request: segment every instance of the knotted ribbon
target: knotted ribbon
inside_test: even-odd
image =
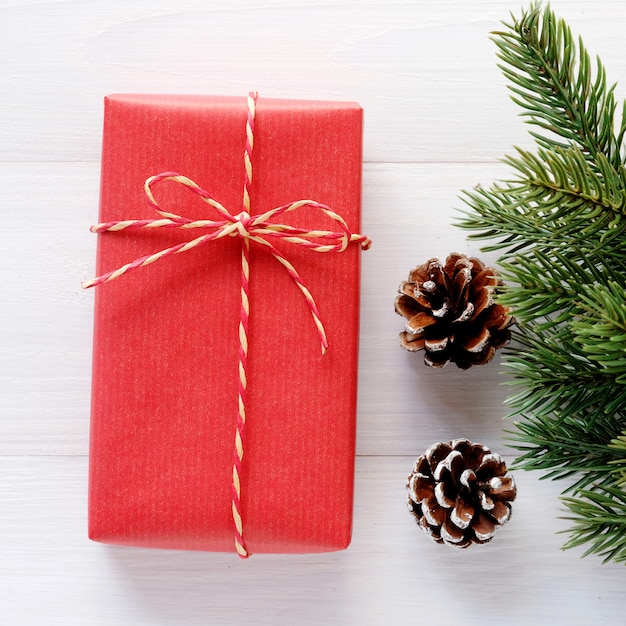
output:
[[[160,215],[160,219],[110,221],[90,227],[93,233],[117,232],[135,229],[176,228],[182,230],[202,230],[209,231],[190,240],[138,258],[118,268],[83,283],[82,288],[94,287],[118,278],[129,272],[170,256],[181,253],[229,236],[240,238],[242,243],[241,266],[241,301],[239,331],[239,359],[238,404],[233,465],[232,512],[236,552],[244,559],[250,555],[244,541],[241,508],[241,473],[246,407],[249,301],[249,242],[253,241],[264,247],[286,270],[304,296],[320,339],[322,354],[328,347],[326,332],[313,296],[293,265],[268,239],[274,238],[318,252],[344,252],[351,243],[358,243],[364,251],[370,247],[371,241],[367,236],[351,233],[344,219],[327,205],[311,200],[299,200],[250,216],[250,192],[252,181],[252,155],[257,94],[250,93],[247,100],[246,144],[244,154],[245,175],[242,211],[236,214],[232,213],[191,179],[174,172],[164,172],[145,180],[144,189],[149,205]],[[161,209],[153,193],[153,187],[166,180],[174,181],[199,196],[201,200],[216,210],[220,218],[216,220],[203,219],[195,220]],[[314,209],[328,216],[336,226],[337,230],[309,230],[274,222],[277,217],[299,209]]]

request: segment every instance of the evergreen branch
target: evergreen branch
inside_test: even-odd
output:
[[[626,542],[624,538],[626,534],[626,493],[617,487],[605,485],[596,487],[592,490],[581,490],[573,497],[563,497],[562,500],[573,515],[563,518],[574,523],[574,527],[568,531],[572,535],[563,548],[568,549],[587,544],[591,544],[583,555],[596,554],[603,558],[603,562],[613,561],[618,562],[626,562]]]
[[[522,353],[507,359],[507,368],[516,377],[509,385],[522,388],[507,399],[506,404],[511,407],[512,412],[511,417],[522,415],[535,415],[539,418],[554,421],[573,418],[585,420],[589,428],[595,428],[596,421],[606,416],[613,421],[615,414],[624,414],[626,406],[626,391],[623,385],[617,385],[605,377],[589,372],[579,375],[575,371],[567,370],[558,358],[548,364],[563,368],[559,370],[542,367],[538,371],[530,354]]]
[[[546,478],[562,478],[578,475],[578,480],[572,488],[581,488],[595,482],[603,483],[610,478],[615,469],[612,465],[616,458],[625,458],[621,451],[615,451],[609,443],[619,436],[626,423],[626,387],[615,383],[612,378],[580,354],[580,348],[561,336],[564,332],[551,330],[537,335],[524,329],[526,333],[517,331],[515,339],[521,343],[507,358],[506,366],[514,375],[513,385],[522,387],[521,391],[509,398],[507,402],[514,410],[512,415],[523,419],[516,423],[516,431],[510,431],[514,448],[522,453],[515,463],[519,468],[547,471]]]
[[[577,252],[566,254],[568,250],[563,245],[563,252],[557,249],[545,253],[536,248],[524,255],[519,255],[509,261],[501,261],[500,265],[502,276],[509,286],[503,289],[499,299],[500,303],[513,309],[517,320],[523,323],[537,321],[534,330],[539,332],[571,320],[572,316],[583,313],[580,302],[587,292],[588,286],[605,281],[612,276],[612,272],[594,264],[593,257],[577,258]]]
[[[525,420],[515,423],[516,431],[507,431],[511,438],[511,446],[522,453],[514,462],[513,469],[539,470],[545,472],[543,479],[559,479],[576,477],[577,481],[564,491],[569,492],[595,485],[614,484],[616,471],[615,460],[626,460],[626,455],[611,448],[608,444],[621,432],[619,422],[609,417],[597,418],[592,431],[584,418],[566,418],[551,419],[535,415],[523,416]]]
[[[626,386],[617,383],[612,376],[584,356],[579,346],[574,343],[571,337],[553,338],[557,335],[549,330],[537,334],[525,328],[524,333],[519,331],[514,335],[518,345],[506,353],[505,365],[514,378],[507,384],[519,390],[505,401],[513,410],[511,417],[518,415],[531,415],[553,426],[561,420],[584,420],[588,428],[593,429],[599,421],[608,420],[617,424],[610,432],[609,439],[619,434],[622,416],[626,416]],[[606,431],[600,441],[606,441]]]
[[[609,447],[621,453],[623,458],[616,459],[612,462],[618,467],[617,482],[618,486],[622,489],[626,489],[626,468],[621,467],[626,465],[626,431],[622,431],[622,434],[617,437],[610,442]]]
[[[480,231],[469,238],[501,239],[489,249],[509,248],[507,255],[511,255],[529,247],[538,246],[546,249],[564,245],[598,249],[598,240],[603,246],[626,233],[626,171],[623,167],[618,174],[614,172],[603,155],[599,155],[591,164],[577,147],[568,148],[539,149],[536,154],[518,149],[518,157],[505,157],[503,161],[516,169],[517,178],[504,183],[496,183],[488,191],[481,188],[462,194],[470,209],[458,223],[459,227]]]
[[[508,249],[509,254],[522,250],[533,245],[535,241],[548,243],[551,239],[550,231],[539,222],[527,218],[524,201],[517,202],[513,195],[507,197],[505,193],[499,194],[497,188],[485,189],[480,186],[471,191],[463,191],[461,197],[471,210],[461,212],[462,217],[456,222],[459,227],[469,230],[479,231],[468,235],[468,239],[491,240],[497,240],[492,244],[481,247],[483,251],[493,251]]]
[[[529,183],[524,186],[509,183],[505,186],[499,185],[487,190],[480,188],[463,192],[462,198],[472,211],[463,212],[456,224],[460,227],[478,232],[469,234],[469,239],[497,240],[491,244],[483,247],[484,251],[505,250],[505,255],[510,256],[535,246],[548,249],[564,245],[581,245],[589,248],[593,244],[592,237],[601,238],[608,244],[626,233],[626,219],[603,212],[602,208],[565,190],[556,190],[547,185],[542,186]],[[550,228],[559,229],[557,234]],[[570,239],[565,242],[558,237]],[[598,250],[597,242],[593,247]]]
[[[547,478],[575,478],[567,491],[574,494],[564,500],[575,516],[568,547],[589,543],[589,551],[610,560],[626,561],[626,494],[615,486],[626,488],[626,246],[626,168],[621,151],[626,137],[626,101],[619,120],[614,85],[607,84],[606,71],[598,58],[594,65],[580,38],[575,39],[566,23],[535,1],[527,11],[492,36],[498,49],[499,65],[510,85],[513,100],[521,107],[539,148],[534,152],[520,150],[503,160],[513,169],[513,176],[486,189],[480,187],[462,194],[467,209],[458,225],[471,231],[470,238],[490,241],[483,249],[501,251],[500,269],[507,286],[496,296],[503,305],[510,307],[520,326],[514,334],[515,343],[505,351],[505,362],[516,391],[507,401],[518,420],[511,435],[519,455],[516,467],[542,470]]]
[[[539,148],[536,154],[518,149],[519,158],[509,157],[502,159],[517,171],[523,184],[522,188],[534,186],[555,194],[560,194],[564,198],[570,197],[577,201],[585,201],[594,208],[597,214],[607,209],[622,215],[626,212],[626,199],[624,170],[614,171],[604,155],[600,153],[588,160],[577,146],[564,147],[553,146],[551,150]]]
[[[513,259],[500,262],[500,273],[507,284],[501,288],[497,298],[500,303],[512,309],[518,322],[530,332],[542,335],[550,328],[559,328],[559,335],[542,336],[540,346],[555,346],[565,337],[572,340],[566,348],[581,359],[602,362],[604,351],[608,349],[618,358],[626,358],[626,352],[620,353],[618,347],[626,348],[618,337],[626,328],[624,305],[626,295],[623,283],[624,264],[616,259],[612,266],[603,265],[600,253],[585,251],[579,247],[571,248],[564,246],[546,253],[535,248],[524,255],[517,255]],[[587,337],[595,337],[601,342],[611,339],[611,345],[586,350],[578,349]],[[607,293],[607,284],[614,285],[612,293]],[[613,368],[610,373],[622,373]]]
[[[548,136],[540,132],[532,133],[539,145],[551,149],[558,145],[563,147],[576,144],[587,154],[594,157],[602,153],[616,170],[621,166],[620,145],[615,138],[615,115],[617,107],[614,95],[615,86],[607,86],[606,71],[598,58],[594,73],[590,56],[580,38],[576,41],[570,29],[562,19],[557,19],[549,7],[543,8],[539,2],[534,2],[528,11],[524,11],[519,20],[512,16],[512,23],[504,23],[507,31],[493,33],[493,40],[498,48],[499,67],[510,82],[513,100],[522,108],[530,123],[548,132]],[[558,143],[554,136],[561,136],[566,142]],[[619,138],[623,138],[623,120]]]
[[[626,289],[615,282],[609,282],[605,285],[598,285],[591,288],[583,295],[581,305],[587,313],[586,317],[571,323],[575,338],[588,358],[596,362],[607,372],[615,377],[616,382],[626,385]]]

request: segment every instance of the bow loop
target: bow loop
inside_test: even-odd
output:
[[[152,263],[162,258],[186,251],[227,236],[237,236],[255,241],[269,249],[278,260],[278,251],[267,239],[272,237],[319,252],[344,252],[351,243],[358,243],[364,251],[372,244],[368,237],[351,233],[344,219],[326,205],[312,200],[300,200],[277,207],[252,217],[246,210],[234,215],[191,179],[173,172],[166,172],[147,179],[144,186],[148,203],[159,214],[160,218],[151,220],[124,220],[99,224],[92,227],[92,232],[100,233],[128,229],[170,227],[184,229],[199,229],[209,231],[191,240],[137,259],[115,270],[83,283],[83,288],[88,288],[114,279],[132,270]],[[201,200],[216,210],[223,220],[200,219],[191,219],[164,209],[157,203],[152,187],[166,180],[174,181],[199,196]],[[318,211],[333,221],[338,230],[310,230],[272,221],[285,213],[305,208]],[[299,277],[296,272],[292,277],[299,283]]]

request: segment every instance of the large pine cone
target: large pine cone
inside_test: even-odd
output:
[[[514,320],[509,309],[494,302],[493,295],[502,284],[493,268],[487,268],[480,260],[452,252],[448,257],[444,265],[435,257],[410,272],[408,280],[401,283],[395,303],[395,311],[407,319],[405,331],[400,334],[401,344],[405,349],[416,352],[424,349],[424,361],[428,366],[442,367],[451,361],[463,369],[490,361],[498,349],[510,341],[510,327]]]
[[[450,442],[435,444],[416,460],[407,484],[409,510],[415,517],[420,527],[436,541],[464,549],[473,543],[483,544],[491,540],[497,528],[507,522],[511,514],[510,502],[516,498],[516,487],[513,477],[507,473],[506,465],[502,458],[481,444],[474,444],[466,439],[458,439]]]

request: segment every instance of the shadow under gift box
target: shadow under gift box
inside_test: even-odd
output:
[[[89,487],[89,536],[96,541],[125,545],[234,552],[232,501],[233,456],[238,406],[238,361],[242,239],[227,237],[139,268],[96,288]],[[274,238],[271,243],[292,262],[315,299],[331,346],[324,355],[306,300],[284,267],[263,247],[251,241],[247,414],[241,482],[243,532],[249,553],[304,553],[343,549],[350,543],[353,500],[359,297],[359,245],[349,245],[344,252],[320,253]],[[191,178],[236,216],[242,209],[247,110],[245,98],[145,95],[114,95],[105,99],[100,221],[160,218],[147,203],[143,183],[151,176],[170,170]],[[256,110],[250,214],[257,214],[296,200],[309,199],[326,204],[343,217],[352,233],[360,232],[362,109],[353,103],[258,99]],[[175,228],[153,228],[98,234],[97,275],[117,268],[135,259],[189,240],[199,234]],[[180,184],[166,181],[152,190],[161,209],[192,219],[218,219],[215,210]],[[303,208],[280,216],[280,222],[305,229],[338,230],[322,212]]]

